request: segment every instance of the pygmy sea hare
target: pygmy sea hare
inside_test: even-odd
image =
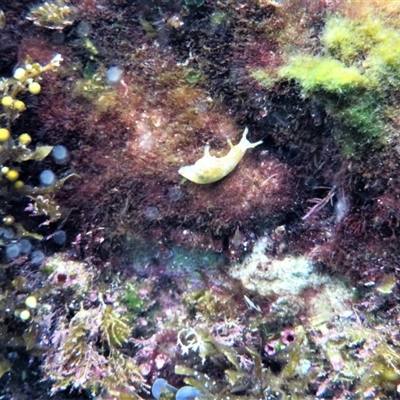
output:
[[[209,145],[205,146],[204,156],[198,160],[193,165],[181,167],[178,171],[180,175],[193,182],[200,184],[209,184],[220,180],[229,174],[237,165],[243,157],[247,149],[253,148],[262,143],[262,141],[251,143],[247,138],[248,129],[246,127],[239,143],[235,146],[228,138],[228,143],[230,147],[229,153],[222,157],[215,157],[211,155]]]

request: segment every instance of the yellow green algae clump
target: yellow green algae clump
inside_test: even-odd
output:
[[[348,67],[339,61],[333,58],[329,58],[318,56],[312,57],[304,55],[299,55],[291,59],[291,64],[282,69],[281,73],[287,77],[297,80],[305,92],[321,90],[329,92],[338,93],[344,92],[351,89],[356,89],[365,87],[367,83],[367,79],[354,66]]]
[[[351,156],[364,144],[382,144],[388,140],[385,128],[386,116],[390,107],[395,101],[395,93],[399,88],[400,64],[400,32],[397,26],[381,16],[370,16],[352,19],[341,15],[332,15],[327,18],[325,27],[320,37],[321,46],[320,54],[298,53],[288,57],[287,64],[280,69],[278,76],[296,81],[300,86],[304,96],[315,98],[326,106],[328,113],[338,122],[339,130],[338,138],[346,155]]]

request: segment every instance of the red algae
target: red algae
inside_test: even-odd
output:
[[[70,208],[82,207],[83,220],[90,224],[90,218],[105,218],[100,224],[111,230],[118,229],[118,224],[122,223],[126,229],[151,235],[151,227],[164,226],[166,238],[168,230],[175,228],[201,230],[213,235],[230,235],[237,226],[252,230],[260,224],[268,225],[270,221],[278,219],[291,208],[293,200],[290,195],[293,185],[289,168],[266,152],[258,156],[259,150],[254,150],[245,157],[238,169],[220,183],[200,187],[189,182],[183,184],[177,170],[182,166],[193,162],[203,153],[205,144],[209,143],[218,155],[218,147],[224,154],[227,148],[226,139],[231,138],[234,142],[240,131],[229,117],[223,105],[209,98],[205,89],[187,84],[183,67],[177,67],[173,56],[167,49],[160,55],[156,48],[148,48],[145,53],[141,48],[135,56],[135,61],[145,65],[145,69],[139,73],[128,69],[119,87],[102,89],[94,103],[109,102],[105,107],[90,109],[83,101],[87,94],[76,90],[67,93],[61,98],[57,92],[47,97],[48,106],[42,117],[44,124],[60,132],[64,130],[81,132],[79,148],[73,150],[77,171],[83,182],[77,186],[75,195],[64,204]],[[171,190],[179,190],[179,196],[170,195]],[[62,115],[66,110],[70,114],[67,119]],[[253,136],[258,132],[249,132]],[[149,214],[149,207],[154,212]],[[93,215],[95,209],[99,214]]]

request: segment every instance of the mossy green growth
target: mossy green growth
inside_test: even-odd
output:
[[[191,84],[196,84],[201,82],[204,81],[205,77],[203,73],[199,70],[197,70],[193,68],[187,68],[184,73],[186,81]]]
[[[328,18],[324,32],[321,38],[322,43],[330,55],[346,65],[353,66],[357,65],[363,76],[367,78],[370,87],[379,85],[381,89],[387,89],[387,85],[394,84],[398,87],[398,78],[396,83],[392,80],[395,75],[397,79],[400,72],[400,33],[396,28],[392,27],[385,21],[373,17],[363,20],[352,20],[345,18],[336,16]]]
[[[324,32],[321,38],[322,43],[331,55],[347,65],[352,65],[368,52],[378,43],[382,41],[381,33],[383,28],[381,21],[369,19],[362,22],[362,24],[339,16],[332,16],[327,19]]]
[[[212,26],[215,27],[227,22],[228,20],[228,14],[222,11],[216,11],[211,14],[210,21]]]
[[[340,94],[356,89],[362,88],[366,86],[367,80],[354,66],[348,67],[336,59],[328,57],[317,57],[305,55],[298,55],[291,58],[289,64],[281,69],[279,76],[296,80],[301,86],[306,93],[317,91],[323,91]]]
[[[400,31],[394,26],[390,26],[390,19],[386,20],[372,16],[364,19],[352,19],[337,15],[327,17],[325,28],[321,36],[322,49],[318,56],[305,53],[297,54],[289,58],[287,64],[280,69],[278,76],[296,81],[306,97],[312,96],[326,107],[329,114],[337,123],[337,137],[345,154],[350,157],[365,149],[382,145],[387,141],[385,125],[385,110],[391,106],[392,93],[400,89]]]
[[[45,265],[41,267],[40,272],[45,275],[47,276],[51,275],[54,271],[54,266],[46,263]]]
[[[331,115],[338,120],[340,128],[338,130],[336,137],[342,148],[343,153],[347,157],[353,157],[361,150],[363,146],[376,146],[384,143],[385,135],[385,125],[383,120],[381,107],[384,107],[378,98],[373,96],[373,93],[368,92],[360,96],[355,95],[348,96],[343,100],[335,102],[331,102],[327,108]]]
[[[137,294],[134,286],[129,284],[128,286],[127,284],[126,290],[122,297],[122,301],[127,307],[131,312],[136,312],[140,311],[143,305],[143,301],[139,298]]]
[[[251,78],[255,79],[257,81],[263,86],[268,89],[271,89],[274,85],[279,79],[278,77],[273,75],[270,71],[261,69],[256,69],[258,70],[251,71],[250,74]]]

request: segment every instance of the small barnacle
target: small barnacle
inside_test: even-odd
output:
[[[67,5],[63,0],[57,0],[53,1],[48,1],[41,5],[38,5],[32,8],[26,18],[29,20],[33,21],[35,25],[44,27],[49,29],[60,30],[64,29],[64,28],[73,24],[77,15],[77,9],[71,5]]]
[[[178,171],[180,175],[193,182],[200,184],[206,184],[215,182],[223,178],[233,171],[233,170],[242,159],[247,149],[254,148],[263,142],[261,141],[251,143],[247,138],[248,129],[245,127],[242,138],[236,146],[232,144],[231,140],[227,140],[230,147],[229,153],[222,157],[215,157],[210,154],[209,145],[205,146],[205,152],[203,157],[196,161],[197,162],[193,165],[181,167]]]

